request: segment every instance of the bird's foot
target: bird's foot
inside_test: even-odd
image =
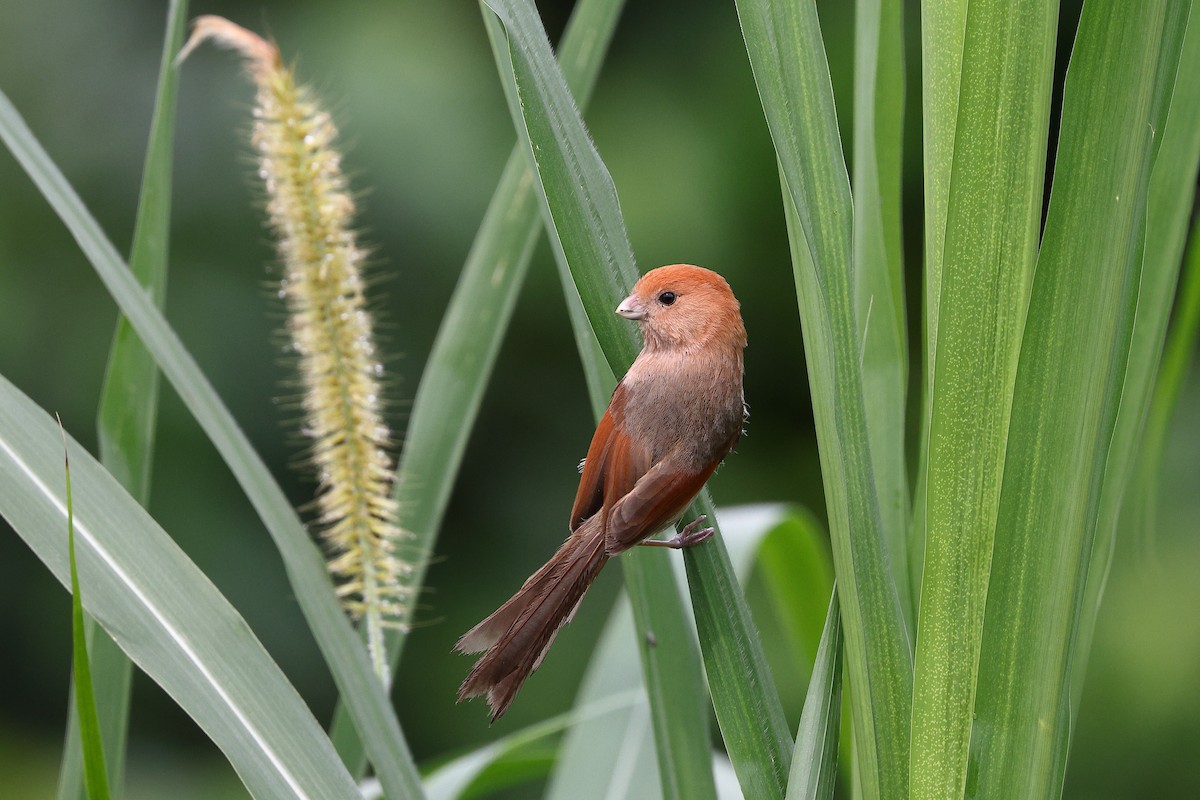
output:
[[[680,549],[693,546],[701,543],[712,537],[715,528],[708,527],[698,530],[697,529],[706,519],[706,515],[701,515],[686,526],[672,538],[668,540],[646,540],[640,543],[646,546],[653,546],[668,547],[674,549]]]

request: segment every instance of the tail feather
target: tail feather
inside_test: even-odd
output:
[[[459,689],[458,701],[486,693],[493,721],[505,713],[524,681],[540,664],[558,632],[573,616],[583,596],[608,558],[604,546],[604,539],[597,520],[594,524],[586,523],[567,540],[547,563],[524,584],[517,594],[460,639],[455,649],[464,652],[487,651],[470,672]]]

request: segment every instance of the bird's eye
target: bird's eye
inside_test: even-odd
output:
[[[676,296],[674,292],[666,291],[660,294],[657,299],[662,304],[666,306],[671,306],[676,300]]]

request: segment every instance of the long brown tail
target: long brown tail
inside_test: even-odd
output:
[[[494,721],[505,713],[523,683],[540,664],[560,628],[570,621],[581,599],[607,560],[603,535],[597,514],[574,532],[547,563],[528,579],[519,591],[496,611],[462,636],[454,649],[466,653],[488,651],[476,664],[460,687],[458,701],[486,693]]]

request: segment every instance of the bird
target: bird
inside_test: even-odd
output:
[[[588,448],[570,517],[568,538],[545,565],[528,578],[514,596],[460,638],[453,649],[462,653],[483,653],[459,688],[458,701],[485,694],[493,723],[507,711],[521,686],[542,661],[561,627],[571,620],[583,596],[609,558],[640,544],[678,549],[699,545],[714,534],[701,515],[668,541],[647,538],[678,521],[742,434],[746,413],[743,389],[743,351],[748,342],[739,304],[725,279],[714,271],[685,263],[654,268],[640,278],[614,312],[638,323],[644,346],[614,391]]]

